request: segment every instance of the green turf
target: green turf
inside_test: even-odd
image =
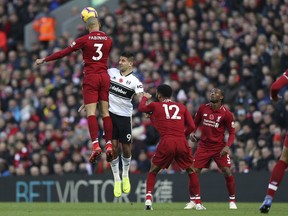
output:
[[[207,216],[205,215],[214,216],[221,216],[225,215],[240,216],[249,216],[262,215],[258,210],[260,203],[237,203],[238,207],[238,210],[228,210],[228,203],[203,203],[207,209],[206,211],[184,210],[185,203],[154,203],[153,205],[154,211],[144,211],[144,203],[69,203],[0,203],[0,216],[47,216],[45,215],[53,216],[103,216],[140,216],[144,215],[171,216]],[[283,216],[287,215],[288,209],[287,203],[274,203],[268,215],[275,216]]]

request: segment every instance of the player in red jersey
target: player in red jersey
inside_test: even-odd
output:
[[[152,123],[160,134],[160,141],[151,162],[151,167],[148,174],[146,186],[146,200],[145,202],[146,210],[152,210],[152,194],[155,184],[156,176],[160,170],[168,168],[173,160],[183,169],[187,171],[189,178],[189,188],[190,194],[193,194],[196,198],[194,207],[198,210],[203,210],[207,209],[201,204],[198,176],[192,169],[193,160],[191,147],[189,147],[186,137],[196,128],[191,115],[183,104],[177,103],[170,100],[172,94],[172,90],[170,86],[164,84],[159,86],[158,85],[156,96],[158,102],[153,102],[147,105],[146,102],[152,96],[148,93],[145,93],[139,105],[138,110],[141,112],[152,113],[150,117]]]
[[[86,22],[86,28],[89,32],[88,34],[75,40],[70,46],[45,58],[39,59],[36,60],[35,64],[38,65],[61,58],[73,52],[81,49],[84,62],[84,70],[83,72],[84,76],[82,84],[82,91],[88,122],[88,126],[93,147],[89,160],[93,164],[102,151],[98,142],[98,125],[96,115],[97,102],[100,102],[100,106],[104,127],[106,143],[106,152],[107,158],[112,158],[112,146],[111,142],[112,138],[112,123],[108,109],[108,99],[110,84],[110,78],[107,72],[107,63],[112,45],[112,40],[104,32],[100,31],[100,24],[97,18],[91,16]]]
[[[200,131],[201,129],[201,134],[197,149],[194,156],[194,163],[193,165],[197,173],[201,172],[202,168],[208,168],[210,164],[210,160],[212,159],[216,162],[218,166],[222,171],[225,177],[227,189],[228,189],[230,202],[229,203],[229,209],[237,209],[235,201],[235,181],[230,168],[231,164],[229,154],[229,147],[233,144],[235,137],[235,133],[233,116],[231,112],[221,103],[224,98],[224,93],[221,89],[213,88],[210,93],[210,103],[202,104],[199,108],[195,116],[194,121],[196,126],[196,130],[194,131],[195,133],[198,127]],[[196,142],[198,139],[193,132],[190,137],[192,141]],[[228,131],[229,135],[227,142],[225,140],[225,133],[226,129]],[[189,208],[189,204],[184,208]]]
[[[268,187],[267,193],[263,202],[259,209],[261,213],[268,213],[271,207],[272,203],[272,201],[279,186],[282,181],[285,171],[288,166],[288,132],[287,132],[285,137],[283,150],[282,151],[280,158],[276,164],[271,174]],[[283,75],[279,78],[271,85],[270,92],[270,96],[273,101],[277,102],[280,98],[278,95],[279,91],[285,86],[288,85],[288,70],[286,70]]]

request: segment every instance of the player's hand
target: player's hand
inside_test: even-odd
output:
[[[229,152],[229,146],[225,146],[221,151],[220,153],[220,157],[228,154]]]
[[[280,101],[278,100],[282,99],[282,96],[278,95],[277,96],[273,98],[271,97],[270,96],[270,100],[273,100],[275,102]]]
[[[190,136],[190,140],[193,142],[197,142],[199,139],[200,138],[195,135],[197,134],[191,133]]]
[[[84,104],[83,104],[79,107],[78,112],[81,112],[82,110],[86,111],[85,106]]]
[[[144,117],[148,119],[149,118],[151,117],[152,113],[153,112],[148,112],[150,113],[144,113]]]
[[[37,59],[35,62],[36,67],[37,66],[43,64],[45,62],[45,58],[41,58],[43,59]]]
[[[152,95],[146,92],[144,92],[143,95],[145,97],[148,99],[149,99],[153,96]]]

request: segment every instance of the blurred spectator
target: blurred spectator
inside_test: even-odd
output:
[[[40,174],[43,175],[49,175],[50,173],[49,167],[45,165],[41,165],[40,168]]]
[[[30,169],[30,175],[33,177],[39,176],[40,174],[40,168],[36,166],[32,166]]]
[[[0,177],[4,177],[9,176],[11,175],[9,170],[7,162],[3,159],[0,158]]]
[[[144,84],[145,91],[155,95],[155,88],[161,83],[169,83],[175,92],[174,99],[186,105],[190,113],[194,115],[200,104],[207,102],[207,92],[216,85],[225,88],[225,103],[234,113],[235,119],[236,139],[232,149],[237,169],[241,161],[237,159],[239,148],[244,149],[244,159],[249,167],[250,172],[257,170],[268,170],[271,163],[279,157],[278,149],[282,147],[283,136],[288,118],[288,92],[286,87],[278,93],[283,95],[283,100],[277,103],[271,103],[267,90],[273,81],[288,68],[288,35],[285,9],[288,4],[284,1],[273,1],[273,10],[269,1],[263,1],[257,4],[248,4],[250,1],[202,1],[196,4],[195,1],[134,1],[132,5],[120,0],[117,10],[111,12],[106,5],[98,10],[103,30],[110,32],[113,42],[109,66],[115,66],[121,50],[135,53],[136,60],[134,70]],[[89,147],[89,135],[84,115],[76,113],[79,105],[83,103],[81,95],[82,65],[81,54],[76,53],[57,62],[53,62],[36,69],[30,67],[37,56],[45,56],[50,53],[68,46],[74,39],[67,33],[55,39],[55,19],[49,16],[50,12],[68,1],[17,1],[7,1],[6,5],[0,7],[0,160],[5,160],[11,175],[30,175],[30,169],[36,162],[42,176],[49,169],[49,173],[63,174],[63,166],[67,161],[66,172],[103,173],[110,169],[102,157],[94,168],[88,163]],[[132,143],[133,157],[137,162],[139,172],[145,172],[149,169],[151,157],[159,140],[158,134],[147,119],[137,112],[137,104],[135,103],[133,114],[136,120],[133,124],[134,145]],[[33,43],[30,53],[24,47],[23,26],[32,21],[40,32],[49,36]],[[82,26],[75,26],[79,37],[86,31]],[[76,8],[72,8],[73,13],[79,13]],[[39,153],[41,160],[36,158]]]
[[[53,166],[53,173],[56,175],[63,175],[64,174],[62,165],[59,163],[54,163]]]
[[[46,49],[48,46],[49,41],[52,41],[56,39],[55,30],[56,26],[56,22],[55,18],[54,18],[48,14],[49,9],[46,7],[44,7],[44,10],[38,14],[36,16],[34,21],[33,22],[33,27],[35,31],[39,34],[38,39],[41,43],[43,49]]]
[[[149,171],[150,167],[150,160],[148,158],[147,153],[143,150],[142,150],[139,155],[138,158],[138,167],[137,167],[140,172],[143,173],[147,173]]]
[[[249,173],[249,167],[246,161],[244,160],[240,160],[238,163],[238,172],[241,173]]]
[[[131,160],[130,169],[129,170],[131,174],[139,174],[140,172],[138,168],[138,162],[135,160]]]

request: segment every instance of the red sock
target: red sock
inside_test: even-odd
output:
[[[287,169],[288,164],[281,160],[279,160],[276,164],[272,172],[269,183],[267,193],[267,195],[270,195],[273,199],[275,194],[283,178],[285,171],[286,167]]]
[[[107,142],[112,140],[112,129],[113,129],[111,117],[109,116],[107,116],[103,118],[103,125],[105,134],[105,138],[106,142],[107,144]]]
[[[152,200],[152,195],[154,188],[156,180],[156,175],[158,174],[151,172],[149,172],[147,177],[146,186],[146,200],[148,199]]]
[[[230,175],[232,176],[225,177],[226,182],[226,186],[228,190],[230,201],[233,201],[234,203],[235,199],[235,190],[236,192],[235,181],[234,176]]]
[[[91,115],[87,117],[88,123],[88,127],[90,135],[91,140],[92,142],[96,140],[97,138],[98,140],[98,123],[95,115]]]
[[[190,197],[190,201],[194,201],[196,204],[201,203],[200,190],[198,175],[198,174],[194,172],[189,174],[188,173],[189,179],[189,189]]]

